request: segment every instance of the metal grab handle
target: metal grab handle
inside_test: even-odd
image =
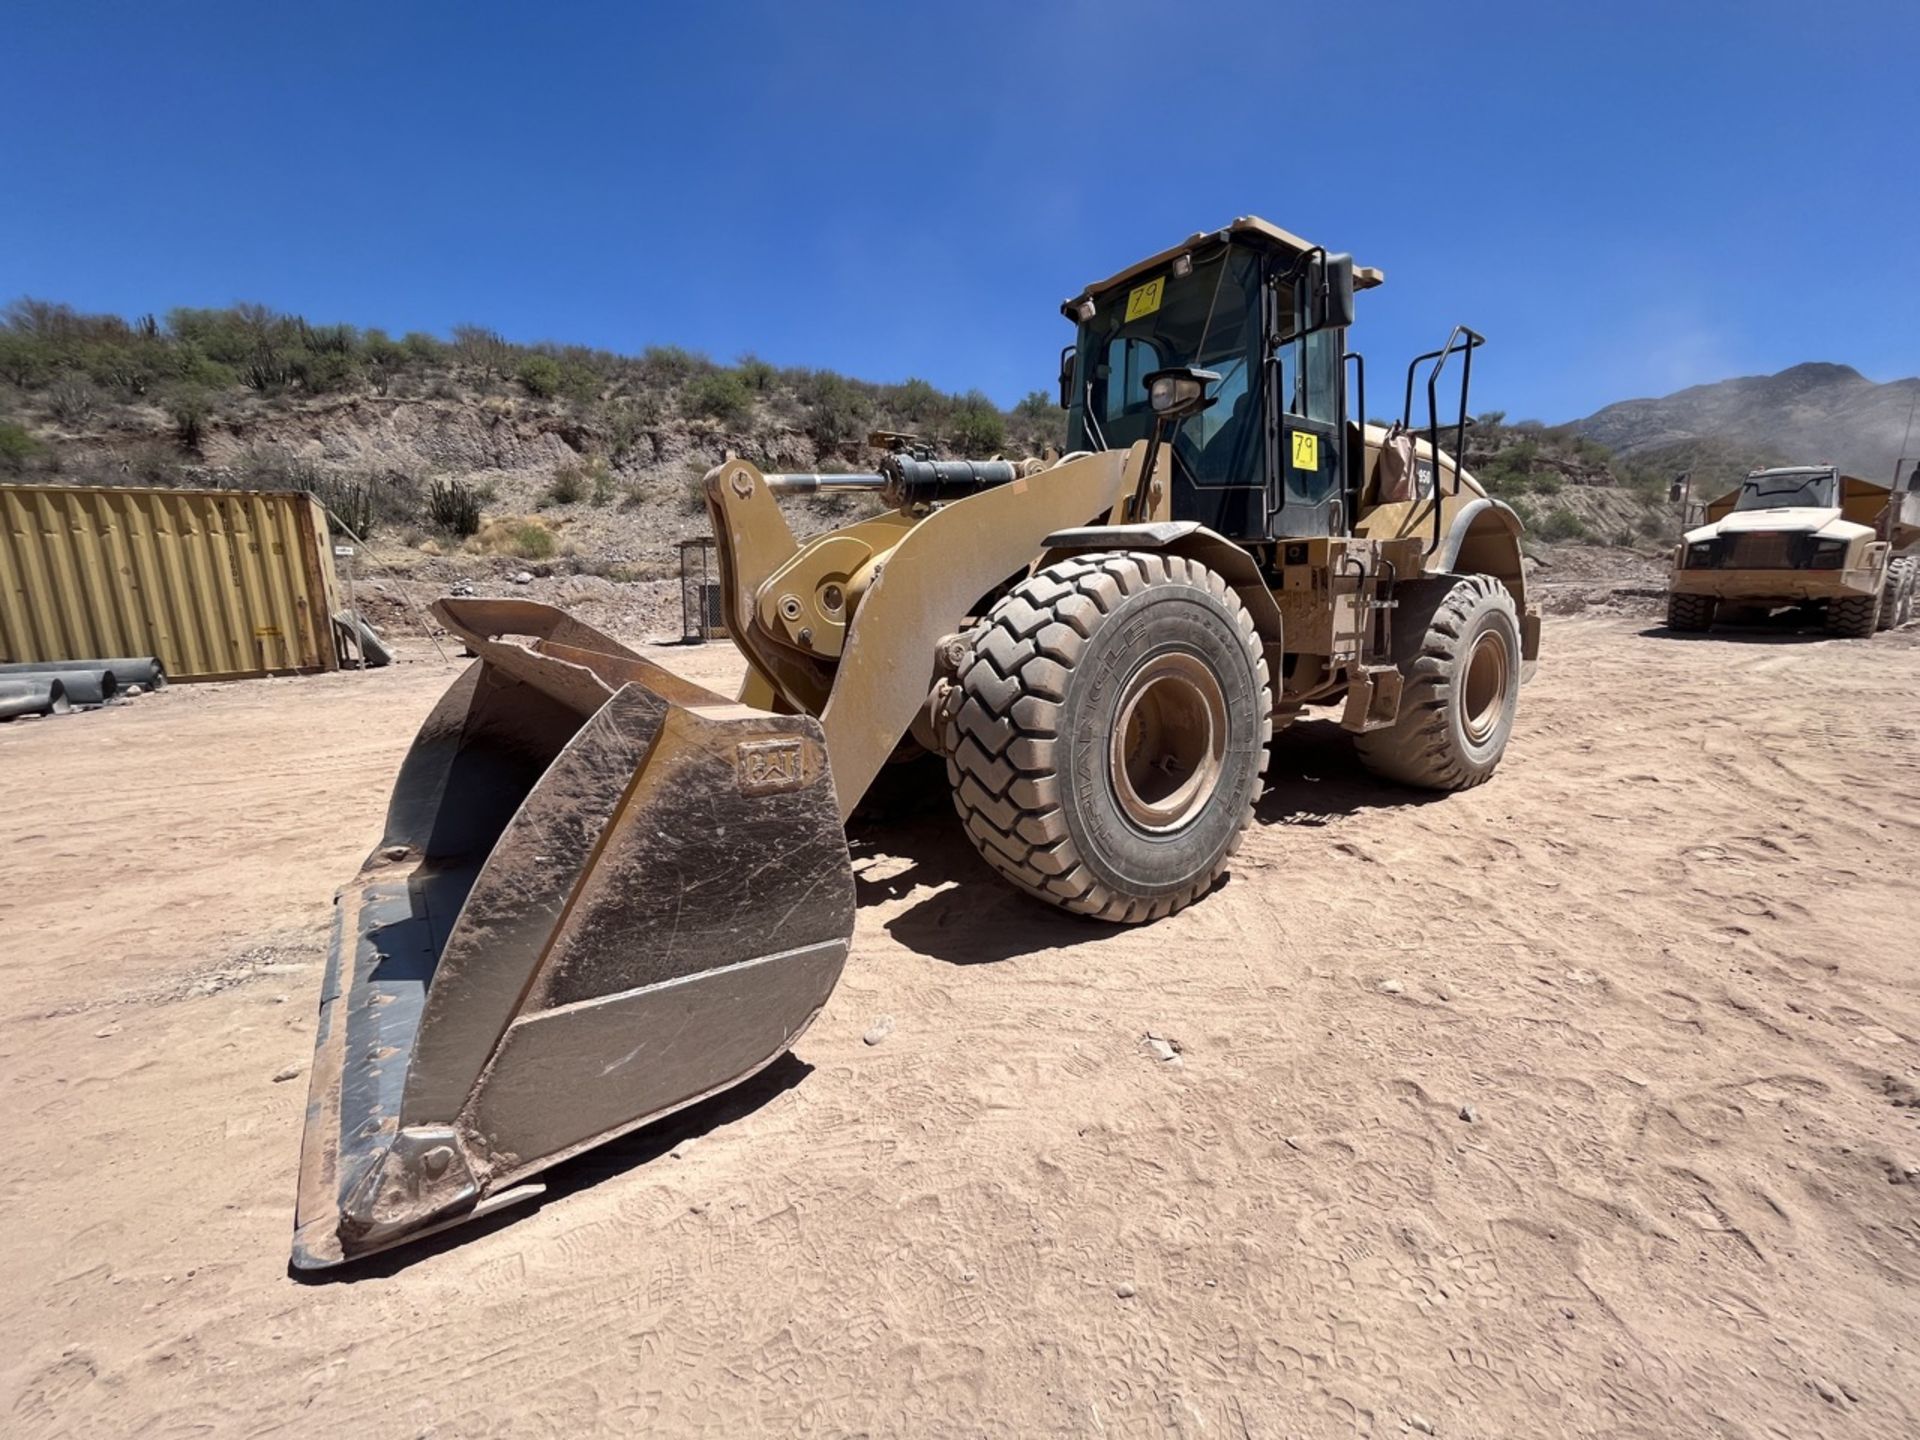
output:
[[[1459,410],[1456,424],[1455,475],[1454,493],[1458,495],[1464,463],[1465,437],[1473,349],[1485,343],[1485,337],[1463,324],[1454,327],[1445,346],[1417,357],[1409,364],[1403,408],[1402,428],[1410,430],[1415,377],[1420,365],[1432,362],[1427,378],[1428,421],[1427,430],[1433,474],[1432,500],[1434,523],[1433,539],[1424,554],[1430,556],[1438,550],[1443,540],[1441,525],[1441,479],[1438,438],[1437,385],[1446,364],[1455,353],[1463,356]]]

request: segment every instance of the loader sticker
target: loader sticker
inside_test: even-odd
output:
[[[1128,296],[1124,320],[1128,323],[1156,312],[1161,308],[1165,282],[1164,275],[1131,290]]]
[[[800,788],[805,782],[803,741],[797,737],[741,742],[736,746],[735,763],[737,787],[743,795],[760,795]]]
[[[1314,433],[1303,431],[1295,431],[1292,435],[1291,460],[1293,468],[1309,471],[1317,471],[1319,467],[1319,437]]]

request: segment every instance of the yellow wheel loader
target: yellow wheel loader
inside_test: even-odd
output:
[[[435,613],[479,657],[433,711],[403,764],[382,842],[341,896],[322,1000],[302,1161],[294,1264],[325,1268],[490,1212],[539,1192],[533,1177],[558,1161],[737,1083],[786,1053],[827,1001],[849,952],[855,893],[843,823],[889,762],[942,755],[958,815],[985,862],[1034,898],[1105,922],[1148,922],[1199,899],[1219,877],[1252,818],[1274,730],[1326,706],[1386,781],[1450,791],[1484,782],[1500,762],[1540,632],[1522,574],[1518,520],[1441,449],[1440,386],[1459,386],[1452,454],[1462,453],[1475,334],[1464,327],[1409,367],[1399,422],[1366,423],[1364,360],[1345,345],[1356,296],[1381,274],[1251,217],[1189,238],[1066,301],[1077,334],[1059,369],[1067,454],[1024,462],[945,460],[896,435],[870,475],[773,475],[731,459],[705,479],[728,627],[749,668],[737,700],[688,683],[553,609],[517,600],[442,600]],[[887,511],[799,545],[781,513],[781,495],[874,491]]]

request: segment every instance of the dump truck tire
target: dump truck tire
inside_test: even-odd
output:
[[[1849,596],[1831,600],[1828,605],[1826,627],[1829,634],[1842,638],[1870,638],[1878,627],[1882,598],[1879,592],[1865,596]]]
[[[1022,890],[1071,912],[1122,924],[1156,920],[1192,902],[1213,884],[1236,849],[1263,787],[1273,704],[1262,642],[1248,611],[1221,576],[1197,562],[1153,552],[1112,552],[1073,557],[1050,565],[1013,589],[974,630],[943,709],[943,736],[955,806],[982,858]]]
[[[1714,596],[1671,594],[1668,599],[1666,628],[1679,632],[1698,633],[1710,629],[1716,617],[1717,601]]]
[[[1516,710],[1521,670],[1521,649],[1516,608],[1510,592],[1494,577],[1476,574],[1456,581],[1426,614],[1424,630],[1415,643],[1399,644],[1422,619],[1415,600],[1405,600],[1396,624],[1396,652],[1405,681],[1397,723],[1390,727],[1357,735],[1356,750],[1368,769],[1384,778],[1424,789],[1455,791],[1481,784],[1491,776],[1504,754]]]
[[[1888,572],[1883,588],[1878,625],[1880,629],[1893,629],[1909,623],[1913,617],[1916,580],[1920,572],[1920,561],[1905,556],[1895,558],[1889,563]]]

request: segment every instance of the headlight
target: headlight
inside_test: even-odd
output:
[[[1809,562],[1810,568],[1829,569],[1842,568],[1848,547],[1848,541],[1837,539],[1821,539],[1816,541]]]
[[[1712,539],[1691,543],[1687,548],[1687,564],[1688,568],[1710,567],[1715,563],[1716,543]]]
[[[1207,392],[1210,385],[1217,384],[1221,377],[1218,373],[1193,367],[1168,367],[1144,377],[1151,408],[1157,416],[1173,418],[1196,413],[1209,407],[1212,401]]]

